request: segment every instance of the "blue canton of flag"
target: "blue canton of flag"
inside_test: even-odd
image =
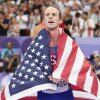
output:
[[[51,86],[49,85],[55,85],[49,80],[48,76],[51,75],[52,71],[50,57],[50,51],[49,38],[49,34],[47,30],[43,29],[44,30],[40,31],[36,38],[34,39],[28,48],[25,54],[24,55],[24,56],[17,68],[13,77],[12,77],[8,86],[9,96],[7,92],[6,96],[7,95],[9,99],[6,100],[11,100],[11,97],[14,100],[16,99],[14,98],[18,99],[22,97],[26,96],[33,93],[35,90],[35,92],[40,90],[47,89],[49,89],[47,88]],[[53,87],[52,87],[53,89],[55,88]]]

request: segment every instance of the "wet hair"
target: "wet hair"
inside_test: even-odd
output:
[[[51,6],[47,6],[44,11],[41,12],[41,22],[44,17],[44,13],[47,8],[51,7],[56,8],[59,12],[59,18],[62,18],[61,12],[58,6],[56,5],[49,5]]]

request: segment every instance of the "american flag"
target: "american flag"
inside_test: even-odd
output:
[[[1,100],[15,100],[28,96],[33,93],[41,90],[48,89],[56,89],[54,84],[48,79],[48,77],[52,72],[53,77],[56,78],[61,79],[70,83],[92,94],[93,94],[99,98],[100,96],[100,83],[97,78],[95,74],[91,71],[91,67],[89,63],[86,60],[84,56],[76,42],[73,40],[63,32],[62,31],[58,45],[57,63],[54,67],[53,69],[51,66],[50,55],[49,36],[49,32],[44,29],[42,29],[37,36],[32,42],[28,48],[25,54],[23,59],[17,68],[14,75],[11,79],[7,86],[3,90],[1,93]]]
[[[100,82],[97,77],[93,72],[91,69],[91,67],[89,63],[86,59],[84,55],[79,47],[75,41],[73,40],[68,36],[67,37],[65,33],[64,35],[64,31],[61,35],[58,46],[58,54],[57,63],[53,69],[53,73],[52,74],[54,78],[61,79],[70,83],[78,87],[83,90],[84,90],[90,93],[95,95],[96,96],[100,99]]]
[[[23,97],[27,96],[37,91],[44,89],[48,89],[50,86],[50,89],[55,89],[55,87],[56,85],[49,80],[48,76],[52,74],[52,70],[50,56],[50,52],[49,39],[49,35],[48,30],[47,32],[44,28],[43,30],[41,30],[37,37],[34,39],[28,48],[25,54],[24,55],[24,56],[17,68],[13,76],[10,81],[1,94],[1,98],[0,100],[16,100]]]

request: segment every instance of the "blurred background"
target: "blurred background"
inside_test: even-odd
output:
[[[35,27],[41,23],[41,16],[42,12],[47,6],[52,5],[57,5],[61,11],[62,13],[63,22],[60,26],[64,28],[65,33],[67,34],[75,40],[79,45],[84,54],[91,65],[92,70],[95,72],[99,79],[100,79],[100,0],[0,0],[0,90],[4,87],[11,77],[21,59],[22,59],[25,52],[30,43],[34,37],[34,31]]]

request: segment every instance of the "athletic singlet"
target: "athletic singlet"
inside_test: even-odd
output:
[[[57,90],[56,91],[52,90],[43,90],[42,92],[48,93],[52,94],[50,93],[57,93],[64,92],[69,90],[69,84],[67,82],[63,81],[59,82],[56,86],[57,86]],[[51,47],[51,65],[52,67],[56,64],[57,60],[57,49],[58,47],[56,45],[55,47]]]

